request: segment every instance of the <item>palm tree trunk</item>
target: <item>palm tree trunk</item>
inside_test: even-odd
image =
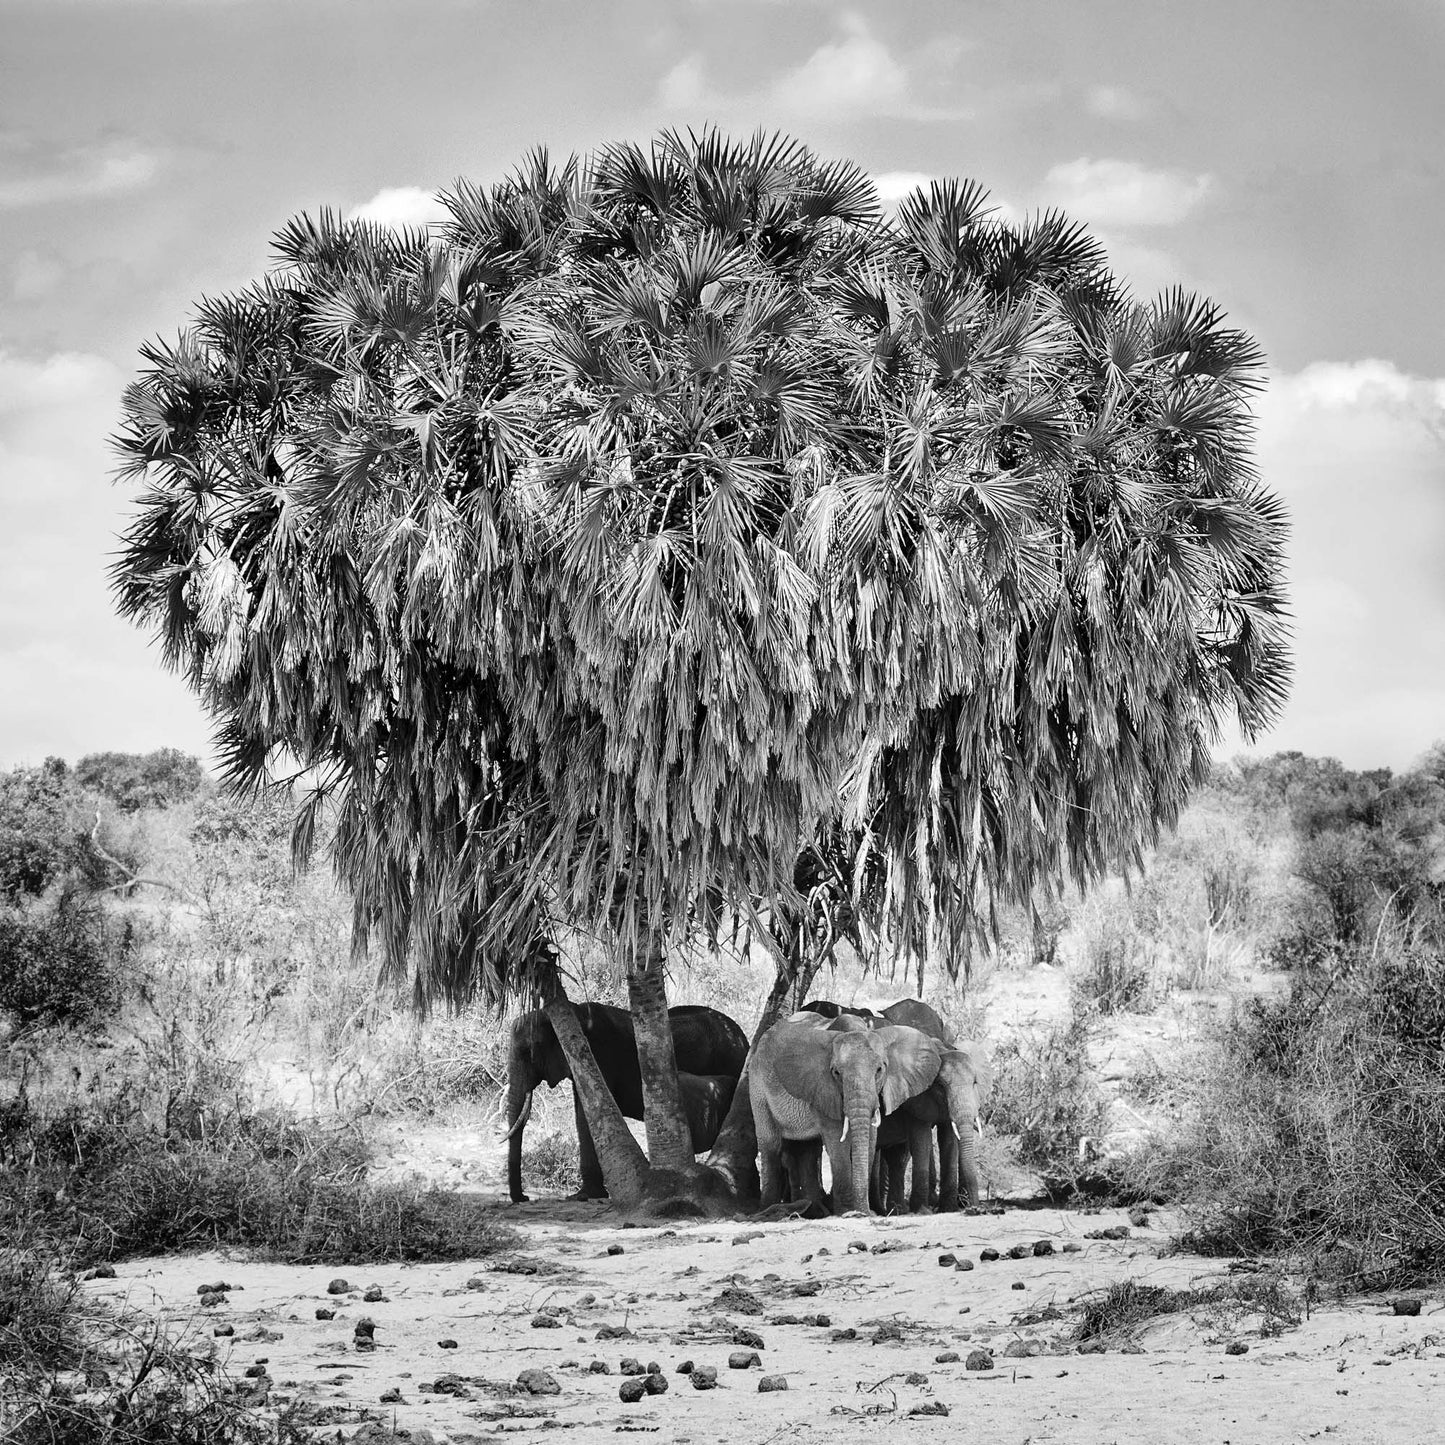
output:
[[[667,1004],[662,939],[655,937],[647,954],[628,974],[629,1005],[634,1028],[642,1086],[648,1158],[654,1168],[684,1168],[694,1162],[690,1131],[678,1083],[674,1048]]]
[[[578,1095],[594,1141],[605,1184],[611,1197],[622,1205],[632,1204],[642,1197],[648,1165],[602,1075],[570,1001],[559,989],[544,1008],[569,1064],[573,1086]]]

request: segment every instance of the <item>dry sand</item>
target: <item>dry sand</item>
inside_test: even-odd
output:
[[[1316,1306],[1309,1319],[1274,1336],[1261,1335],[1262,1316],[1215,1308],[1157,1319],[1135,1334],[1143,1353],[1076,1354],[1071,1339],[1081,1297],[1118,1279],[1192,1287],[1226,1276],[1227,1262],[1163,1253],[1170,1219],[1157,1215],[1123,1241],[1086,1240],[1087,1232],[1127,1222],[1123,1214],[1014,1209],[995,1215],[623,1227],[608,1206],[542,1202],[501,1210],[522,1236],[515,1255],[466,1265],[287,1267],[216,1254],[131,1262],[87,1288],[190,1326],[197,1342],[212,1342],[232,1377],[264,1360],[273,1404],[290,1398],[332,1408],[327,1440],[369,1418],[438,1442],[564,1428],[580,1441],[644,1432],[666,1442],[850,1441],[883,1438],[1104,1445],[1108,1442],[1406,1442],[1445,1442],[1445,1304],[1428,1298],[1419,1318],[1395,1317],[1382,1301]],[[659,1363],[671,1388],[632,1405],[618,1399],[623,1357]],[[740,1329],[761,1335],[760,1368],[728,1368]],[[1055,1254],[982,1263],[980,1250],[1049,1241]],[[555,1379],[559,1393],[533,1397],[513,1390],[520,1371],[536,1368]],[[718,1367],[717,1388],[700,1392],[676,1369],[683,1360]],[[197,1287],[223,1280],[233,1288],[223,1305],[199,1310]],[[375,1322],[375,1351],[357,1351],[353,1327],[364,1316]],[[994,1352],[993,1370],[968,1371],[965,1357],[980,1347]],[[784,1375],[787,1392],[759,1393],[761,1375]],[[938,1402],[948,1407],[948,1420],[909,1412]],[[939,1266],[943,1253],[974,1262],[971,1270]],[[828,1323],[779,1323],[777,1317],[821,1315]],[[355,1288],[336,1297],[326,1291],[339,1275]],[[365,1304],[361,1292],[376,1284],[385,1298]],[[632,1333],[599,1341],[604,1326]],[[1226,1354],[1230,1341],[1247,1344],[1247,1354]],[[330,1321],[316,1319],[317,1306],[336,1309]],[[599,1359],[611,1373],[588,1372]]]

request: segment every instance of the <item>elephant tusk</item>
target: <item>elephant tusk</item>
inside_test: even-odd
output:
[[[952,1131],[955,1138],[961,1140],[961,1135],[956,1121],[950,1120]]]
[[[840,1139],[840,1143],[846,1141],[848,1135],[849,1123],[848,1118],[845,1113]]]
[[[983,1136],[981,1118],[976,1115],[973,1122],[973,1128],[981,1140]]]
[[[871,1120],[872,1127],[877,1128],[881,1122],[881,1107],[876,1107]]]
[[[506,1132],[502,1137],[503,1141],[510,1140],[520,1129],[524,1128],[530,1118],[532,1107],[532,1096],[529,1092],[522,1110],[514,1124]]]

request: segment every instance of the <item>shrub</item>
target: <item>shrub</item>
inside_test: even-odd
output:
[[[130,953],[134,934],[128,925],[110,923],[94,900],[67,893],[53,903],[22,910],[0,908],[0,1012],[24,1027],[65,1023],[86,1027],[96,1025],[113,1015],[120,998],[121,965]]]
[[[1026,1164],[1072,1176],[1078,1172],[1081,1140],[1098,1138],[1104,1122],[1105,1104],[1087,1063],[1088,1022],[1078,1013],[1066,1025],[1022,1035],[1002,1045],[994,1055],[994,1083],[983,1112],[992,1128],[1000,1133],[1017,1136],[1019,1159]]]
[[[1198,1077],[1181,1134],[1130,1162],[1132,1188],[1182,1202],[1192,1219],[1189,1246],[1210,1253],[1304,1253],[1325,1269],[1358,1281],[1427,1279],[1445,1271],[1445,1087],[1440,1026],[1445,995],[1445,962],[1437,952],[1402,952],[1397,945],[1375,954],[1349,955],[1329,977],[1313,971],[1296,976],[1290,994],[1278,1000],[1251,1000],[1225,1025],[1214,1042],[1212,1062]]]
[[[1105,899],[1096,904],[1087,916],[1081,941],[1082,965],[1072,978],[1079,995],[1105,1014],[1148,1011],[1155,1001],[1155,983],[1149,947],[1135,925],[1126,899]]]
[[[174,1139],[141,1127],[88,1130],[83,1117],[22,1121],[29,1147],[18,1147],[12,1119],[10,1150],[28,1155],[31,1165],[0,1176],[0,1234],[39,1226],[82,1262],[197,1248],[243,1245],[288,1262],[346,1263],[479,1257],[510,1245],[513,1235],[477,1200],[411,1185],[373,1185],[364,1179],[366,1151],[353,1130],[305,1125],[274,1111],[253,1117],[238,1117],[204,1140]]]
[[[39,769],[17,769],[0,775],[0,900],[14,905],[27,896],[38,896],[79,863],[89,820],[85,801],[62,760],[51,758]]]
[[[575,1133],[557,1131],[544,1133],[524,1146],[522,1154],[523,1177],[541,1193],[564,1193],[573,1189],[580,1172],[579,1146]]]
[[[75,777],[81,785],[107,797],[123,812],[134,812],[144,808],[165,808],[188,799],[197,793],[205,783],[205,775],[197,759],[176,749],[166,748],[145,755],[111,752],[87,755],[76,764]]]

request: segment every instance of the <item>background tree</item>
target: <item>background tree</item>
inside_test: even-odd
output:
[[[669,944],[734,912],[796,934],[809,915],[807,853],[843,854],[851,921],[893,959],[957,969],[998,904],[1068,873],[1086,882],[1171,823],[1228,712],[1252,732],[1270,718],[1285,688],[1279,508],[1250,470],[1248,395],[1261,375],[1258,351],[1210,305],[1176,293],[1139,307],[1108,273],[1099,247],[1058,215],[1002,223],[974,185],[936,184],[885,221],[867,176],[779,137],[735,144],[713,133],[621,146],[554,168],[543,153],[488,192],[460,183],[434,236],[303,217],[277,237],[281,266],[248,292],[205,303],[177,344],[148,346],[119,440],[124,474],[145,484],[114,575],[122,611],[151,623],[216,714],[226,776],[254,787],[289,756],[313,783],[295,838],[305,856],[326,799],[337,805],[336,863],[356,896],[356,939],[378,933],[388,969],[412,971],[419,1000],[533,992],[548,1001],[615,1193],[643,1188],[642,1158],[603,1097],[557,983],[558,928],[585,927],[610,939],[637,1021],[652,1165],[681,1167],[688,1158],[666,1023],[663,965]]]

